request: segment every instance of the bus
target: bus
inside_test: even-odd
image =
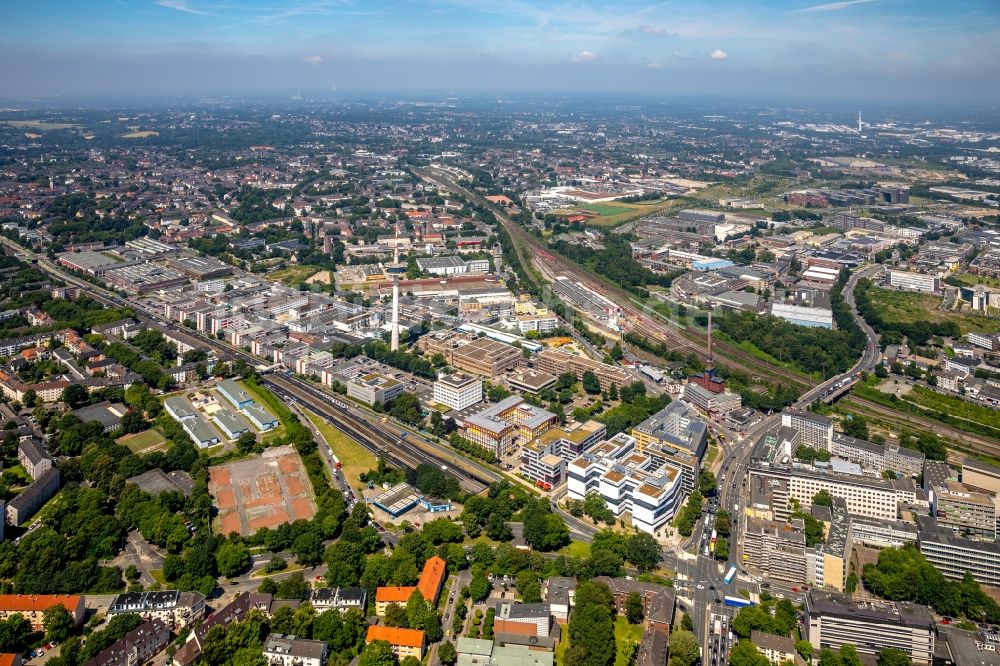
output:
[[[728,595],[724,597],[724,605],[739,608],[741,608],[755,605],[753,601],[739,597],[733,597]]]
[[[728,585],[732,582],[736,575],[737,571],[737,568],[734,564],[730,569],[724,578],[724,583]]]

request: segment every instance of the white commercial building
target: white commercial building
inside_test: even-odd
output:
[[[940,291],[940,281],[938,276],[933,274],[918,273],[893,269],[889,271],[890,275],[889,283],[891,287],[907,290],[932,293]]]
[[[618,517],[630,511],[634,528],[650,533],[656,533],[671,520],[681,505],[684,495],[682,488],[682,471],[659,457],[646,454],[638,449],[636,439],[623,433],[619,433],[568,464],[567,491],[571,499],[584,499],[588,493],[596,492],[604,499],[609,509]]]
[[[797,325],[809,327],[819,327],[833,329],[833,314],[831,309],[826,308],[807,307],[793,304],[773,303],[771,313],[772,315]]]
[[[456,411],[461,411],[483,401],[482,380],[460,373],[440,377],[434,384],[433,391],[433,398],[435,402],[446,406]]]

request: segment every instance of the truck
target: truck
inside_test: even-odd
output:
[[[734,579],[737,572],[737,568],[734,564],[729,570],[724,578],[724,583],[727,585],[731,583]]]
[[[714,627],[713,634],[716,635],[721,635],[721,623],[720,619],[716,618],[714,622]]]

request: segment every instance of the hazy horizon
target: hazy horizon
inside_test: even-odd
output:
[[[256,0],[231,4],[225,0],[100,0],[90,3],[53,2],[7,5],[0,33],[0,86],[4,99],[196,97],[242,95],[333,97],[386,94],[563,95],[612,95],[676,98],[696,96],[745,97],[762,100],[851,100],[890,104],[991,105],[1000,100],[1000,4],[989,0],[962,0],[946,3],[899,0],[847,0],[826,3],[804,0],[740,3],[728,0],[706,7],[676,2],[564,3],[501,0],[488,4],[464,0],[380,0],[362,3],[328,0]]]

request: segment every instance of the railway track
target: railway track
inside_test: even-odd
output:
[[[845,402],[858,408],[860,412],[885,419],[894,425],[904,421],[948,439],[955,443],[955,447],[971,453],[983,453],[1000,459],[1000,442],[991,438],[962,430],[929,418],[902,412],[892,409],[873,401],[853,395],[845,396]]]
[[[423,463],[439,465],[449,474],[458,479],[464,490],[475,493],[483,492],[491,481],[457,463],[457,459],[446,459],[430,455],[427,451],[405,438],[398,438],[352,415],[346,406],[335,403],[332,397],[311,389],[306,389],[279,375],[266,375],[261,379],[271,390],[284,397],[291,397],[297,400],[306,408],[323,418],[376,455],[384,457],[395,466],[412,469]]]
[[[685,354],[694,354],[707,361],[707,336],[691,331],[682,332],[671,328],[659,322],[653,317],[631,304],[632,294],[607,282],[597,282],[592,274],[574,263],[552,252],[541,242],[479,195],[455,183],[451,178],[424,170],[413,169],[418,175],[447,189],[458,192],[491,210],[512,239],[519,263],[523,266],[530,268],[534,267],[533,259],[525,256],[525,248],[530,248],[536,256],[554,257],[541,270],[549,275],[557,268],[560,275],[571,277],[592,290],[606,295],[620,305],[632,324],[634,331],[656,342],[662,342],[672,349]],[[715,360],[719,365],[758,376],[777,379],[796,388],[805,389],[811,386],[809,379],[797,372],[767,362],[731,344],[717,341],[714,347],[717,352]]]
[[[424,446],[379,428],[353,412],[347,404],[336,404],[337,398],[297,379],[272,374],[263,376],[261,381],[281,390],[282,397],[294,396],[310,409],[333,423],[353,439],[378,455],[382,455],[398,466],[414,469],[421,463],[438,464],[449,474],[457,478],[464,489],[476,493],[482,492],[492,482],[500,480],[500,476],[470,464],[457,454],[447,455],[428,444]],[[96,300],[106,305],[137,309],[132,303],[112,292],[63,271],[43,257],[17,246],[4,239],[0,239],[3,244],[23,259],[36,261],[42,270],[78,287]],[[161,322],[146,314],[137,312],[137,318],[142,324],[163,326],[199,338],[206,347],[241,359],[252,365],[257,365],[260,360],[247,352],[203,335],[197,331],[184,329],[172,322]]]

